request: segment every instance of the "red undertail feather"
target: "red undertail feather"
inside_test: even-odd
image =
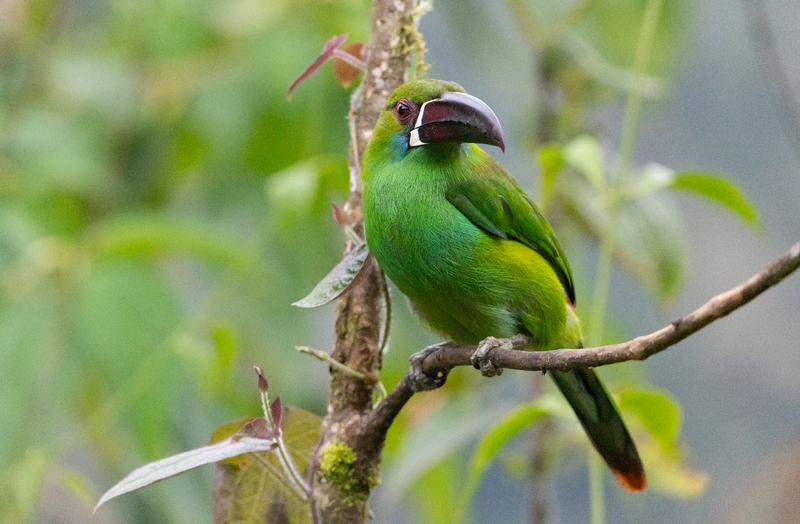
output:
[[[631,492],[640,492],[646,489],[647,485],[647,482],[645,474],[640,463],[639,467],[627,471],[619,470],[613,470],[613,474],[622,487]]]

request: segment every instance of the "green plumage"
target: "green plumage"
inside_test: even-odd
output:
[[[575,293],[570,267],[549,223],[505,169],[475,144],[464,144],[452,140],[409,147],[409,134],[416,122],[403,123],[395,110],[399,101],[407,101],[421,112],[422,103],[442,97],[447,92],[464,92],[460,85],[427,79],[402,85],[390,98],[375,127],[373,137],[363,157],[363,209],[368,247],[388,276],[412,302],[416,311],[433,329],[458,342],[477,343],[488,336],[509,337],[521,333],[527,335],[538,349],[581,346],[580,324],[574,310]],[[594,443],[615,471],[641,468],[633,443],[607,394],[591,370],[574,373],[553,373],[558,385],[572,405]]]

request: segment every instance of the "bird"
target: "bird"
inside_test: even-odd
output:
[[[575,286],[569,263],[550,223],[506,169],[477,144],[496,146],[506,151],[500,120],[484,101],[467,93],[459,84],[444,80],[422,79],[405,82],[392,92],[377,119],[372,135],[361,159],[363,224],[368,250],[391,281],[408,298],[414,311],[434,330],[453,342],[473,344],[524,335],[535,350],[582,347],[581,325],[575,307]],[[622,486],[633,493],[646,489],[646,477],[636,446],[605,387],[591,368],[548,372],[572,408],[590,440]],[[428,376],[420,371],[420,361],[435,345],[411,357],[414,390],[432,389],[443,384],[445,378]],[[475,357],[486,368],[490,346],[480,345]]]

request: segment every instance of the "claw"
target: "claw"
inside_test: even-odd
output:
[[[495,365],[491,360],[491,352],[495,349],[501,348],[504,349],[513,349],[513,343],[508,339],[498,339],[494,337],[488,337],[480,342],[479,346],[470,358],[472,364],[475,368],[480,370],[482,375],[489,377],[496,376],[502,374],[503,369]]]
[[[447,344],[447,342],[430,345],[410,357],[410,378],[409,385],[412,390],[416,392],[437,389],[445,384],[447,376],[447,372],[443,370],[437,370],[436,375],[432,376],[424,372],[422,368],[422,363],[430,354],[434,353]]]

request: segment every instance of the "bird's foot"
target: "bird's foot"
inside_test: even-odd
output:
[[[434,344],[426,347],[420,351],[413,354],[410,358],[409,386],[414,392],[427,391],[439,388],[445,384],[447,376],[447,371],[441,369],[437,370],[435,375],[428,375],[422,368],[423,361],[430,355],[436,352],[448,343],[443,341],[442,343]]]
[[[496,376],[502,374],[503,369],[495,365],[491,359],[491,352],[496,349],[500,348],[505,349],[513,349],[513,344],[511,340],[507,339],[500,339],[490,336],[480,342],[477,349],[470,358],[472,364],[475,368],[480,370],[482,375],[488,377]]]

